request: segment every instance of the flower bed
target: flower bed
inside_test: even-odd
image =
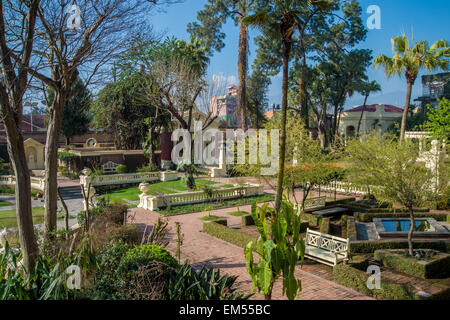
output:
[[[426,256],[419,258],[407,256],[408,250],[376,250],[374,255],[375,259],[381,261],[385,267],[414,276],[426,279],[432,279],[445,278],[450,276],[450,254],[440,252],[433,250],[420,250],[426,253]],[[418,255],[420,251],[416,250]]]

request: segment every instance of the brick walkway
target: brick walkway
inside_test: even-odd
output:
[[[174,216],[168,218],[171,231],[175,231],[174,222],[180,222],[185,236],[183,245],[181,251],[181,261],[189,260],[192,265],[197,266],[205,265],[216,268],[227,274],[239,276],[238,281],[241,290],[250,292],[251,288],[251,277],[247,274],[243,249],[239,247],[206,234],[202,232],[202,221],[197,218],[207,215],[207,213],[195,213],[191,214]],[[302,280],[302,291],[299,297],[302,300],[365,300],[370,298],[357,292],[330,281],[331,278],[328,272],[324,272],[318,271],[313,273],[307,270],[312,270],[313,266],[309,265],[302,270],[298,267],[296,273],[296,277]],[[159,214],[141,209],[133,209],[129,215],[129,222],[136,224],[142,231],[147,226],[152,226],[158,218]],[[231,216],[226,212],[237,211],[237,208],[215,210],[211,214],[217,216],[227,218],[229,226],[240,225],[241,218]],[[273,295],[273,299],[287,299],[282,294],[282,281],[279,280],[275,285]],[[172,232],[170,235],[171,241],[167,249],[174,254],[176,247],[176,235]],[[243,206],[239,209],[245,211],[250,211],[250,206]],[[256,295],[253,299],[262,299],[262,296]]]

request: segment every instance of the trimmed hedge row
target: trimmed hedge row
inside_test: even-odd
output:
[[[355,218],[350,216],[347,220],[347,229],[346,238],[349,238],[351,242],[352,241],[356,241],[357,239],[357,234],[356,223]]]
[[[373,213],[408,213],[408,209],[404,208],[397,209],[391,208],[369,208],[362,206],[357,205],[350,203],[344,203],[340,205],[354,212]],[[423,213],[430,212],[430,208],[414,208],[414,212],[419,213]]]
[[[341,218],[341,237],[346,239],[348,238],[347,233],[347,228],[348,220],[349,216],[347,215],[343,215]]]
[[[382,300],[415,300],[415,295],[410,286],[400,285],[393,282],[381,279],[381,289],[370,290],[367,286],[367,281],[370,276],[371,275],[351,265],[339,264],[333,268],[333,276],[336,282],[340,284],[353,289],[366,295]]]
[[[330,232],[330,218],[322,218],[320,221],[320,233],[329,234]]]
[[[347,204],[356,200],[356,198],[354,197],[349,197],[351,198],[346,198],[334,200],[328,201],[327,199],[326,204],[326,206],[333,206],[338,205]]]
[[[424,264],[419,262],[415,258],[405,257],[400,254],[386,250],[376,250],[373,258],[383,263],[382,264],[386,267],[414,276],[426,279],[436,279],[445,278],[450,275],[450,255],[441,254],[431,261]]]
[[[409,213],[370,213],[356,212],[355,211],[354,216],[358,222],[373,222],[374,217],[375,218],[409,218]],[[417,218],[433,218],[437,221],[445,221],[449,218],[450,214],[441,213],[443,214],[423,213],[416,213],[413,215]]]
[[[246,215],[242,216],[242,226],[250,226],[255,225],[255,223],[251,214]]]
[[[373,253],[377,250],[388,249],[408,249],[408,243],[405,239],[405,241],[358,241],[350,242],[350,253],[353,254]],[[436,241],[414,241],[413,244],[415,249],[430,249],[437,250],[443,252],[450,253],[450,241],[444,240],[438,240]]]
[[[300,217],[302,221],[308,221],[310,226],[317,227],[319,227],[322,218],[315,215],[306,213],[302,213]]]
[[[256,242],[258,239],[258,237],[249,235],[240,231],[241,230],[229,228],[220,224],[218,224],[214,221],[212,222],[203,222],[203,232],[210,235],[231,243],[243,248],[251,241]]]

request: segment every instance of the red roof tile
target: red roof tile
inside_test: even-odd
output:
[[[376,112],[377,104],[373,104],[375,105],[369,105],[356,107],[349,110],[344,111],[346,112],[360,112],[364,110],[366,112]],[[392,105],[384,105],[384,108],[385,112],[399,113],[403,113],[403,109],[400,108]]]

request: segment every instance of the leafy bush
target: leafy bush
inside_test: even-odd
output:
[[[244,248],[248,243],[252,241],[256,242],[258,238],[257,236],[253,236],[245,233],[237,229],[232,229],[214,222],[204,222],[203,225],[203,232],[207,234],[211,235],[223,240]]]
[[[176,273],[172,273],[169,282],[167,294],[167,299],[172,301],[175,300],[192,300],[196,301],[203,300],[246,300],[252,295],[245,295],[237,291],[234,285],[237,279],[237,276],[221,276],[219,270],[217,271],[203,267],[198,273],[189,264],[185,263]]]
[[[159,169],[157,165],[152,163],[137,169],[138,174],[139,173],[154,172],[159,171]]]
[[[125,225],[115,228],[113,228],[110,232],[110,236],[112,241],[122,241],[130,245],[135,245],[139,243],[139,233],[138,228],[134,225]]]
[[[407,241],[355,241],[350,243],[350,251],[352,254],[361,253],[373,253],[377,250],[386,249],[405,249],[409,247]],[[450,241],[441,240],[431,241],[417,241],[413,241],[415,249],[432,249],[440,251],[450,253]]]
[[[357,232],[355,218],[353,217],[348,217],[346,227],[347,227],[346,234],[346,238],[348,238],[352,241],[356,241],[357,239]]]
[[[367,286],[367,281],[370,275],[364,271],[359,270],[351,265],[339,264],[333,268],[333,276],[336,282],[342,285],[349,287],[366,295],[382,300],[414,300],[415,298],[412,287],[402,285],[381,279],[381,289],[370,290]]]
[[[128,169],[126,165],[118,165],[115,170],[116,170],[116,173],[119,174],[124,174],[128,172]]]
[[[450,255],[437,253],[426,262],[420,261],[413,257],[406,256],[407,251],[402,252],[398,251],[378,250],[374,254],[375,259],[381,261],[383,265],[394,270],[415,276],[427,279],[445,278],[450,275]]]
[[[168,251],[164,248],[159,246],[150,244],[136,247],[129,250],[122,259],[119,266],[119,270],[128,272],[131,270],[137,270],[138,265],[143,265],[147,264],[151,261],[158,261],[167,265],[174,268],[178,268],[179,265],[176,259],[172,257]]]
[[[310,225],[315,227],[319,227],[321,222],[322,218],[312,214],[302,213],[301,216],[301,220],[308,221]]]
[[[330,232],[330,218],[322,218],[320,224],[320,232],[325,234],[329,234]]]

